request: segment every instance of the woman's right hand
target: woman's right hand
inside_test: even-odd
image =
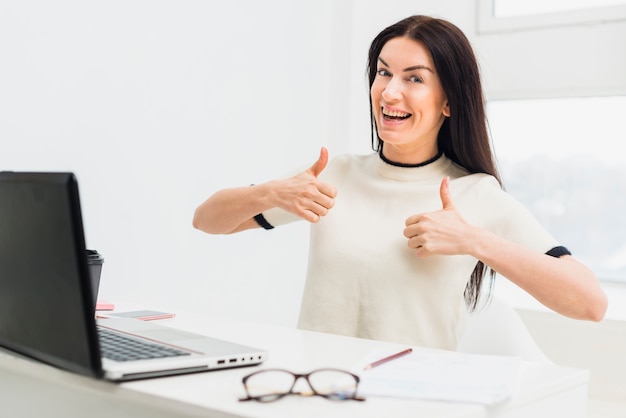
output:
[[[323,216],[325,216],[334,205],[334,199],[336,196],[337,192],[335,187],[318,179],[319,174],[324,170],[328,162],[328,150],[322,146],[318,160],[307,170],[293,177],[283,180],[276,180],[268,183],[273,202],[275,206],[294,214],[310,222],[315,223]]]

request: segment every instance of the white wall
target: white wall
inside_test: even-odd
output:
[[[0,170],[74,171],[78,176],[82,197],[87,245],[105,255],[100,296],[114,303],[129,301],[150,307],[163,306],[292,323],[299,301],[307,249],[305,224],[272,232],[256,231],[237,237],[210,236],[191,229],[194,207],[218,188],[264,181],[313,160],[329,135],[329,55],[333,6],[331,1],[188,1],[118,0],[104,2],[27,0],[0,3]]]
[[[235,236],[208,236],[190,227],[194,208],[216,189],[265,181],[313,162],[321,145],[328,146],[332,154],[347,151],[368,152],[370,145],[365,68],[368,43],[380,29],[409,14],[435,12],[461,21],[471,16],[472,5],[460,7],[442,6],[433,0],[418,7],[411,1],[394,2],[313,0],[295,2],[287,0],[192,1],[116,0],[104,2],[26,0],[0,3],[0,170],[74,171],[79,179],[87,244],[104,255],[100,297],[114,303],[137,303],[146,308],[166,307],[227,315],[289,325],[296,323],[306,264],[308,229],[304,222],[270,231],[251,231]]]

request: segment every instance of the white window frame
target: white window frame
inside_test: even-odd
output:
[[[559,26],[582,25],[588,25],[616,21],[622,21],[626,20],[626,5],[621,5],[598,7],[586,9],[513,17],[496,17],[494,14],[494,0],[477,0],[477,27],[478,33],[512,32],[516,31]]]

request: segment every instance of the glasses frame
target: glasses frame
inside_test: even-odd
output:
[[[331,400],[343,401],[346,400],[365,401],[365,398],[358,396],[358,387],[360,380],[359,376],[345,370],[334,368],[319,368],[305,374],[297,374],[285,369],[276,368],[266,369],[256,371],[243,377],[242,381],[247,397],[238,399],[241,401],[255,401],[265,403],[274,402],[288,395],[310,396],[301,392],[293,392],[297,382],[300,378],[305,380],[312,392],[312,396],[319,396]],[[330,394],[325,394],[317,392],[311,383],[309,379],[311,375],[322,371],[329,371],[342,373],[351,376],[355,379],[355,390],[352,396],[343,397]],[[282,372],[290,374],[295,378],[288,392],[283,393],[255,396],[251,396],[248,390],[247,382],[251,377],[268,372]]]

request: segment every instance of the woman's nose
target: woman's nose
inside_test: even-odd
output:
[[[387,101],[391,101],[398,100],[401,95],[401,87],[398,81],[393,77],[386,86],[382,93],[382,97]]]

